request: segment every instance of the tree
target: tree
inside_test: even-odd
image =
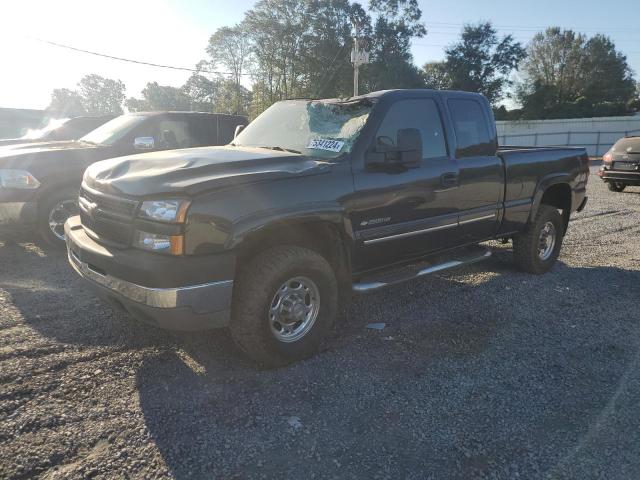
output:
[[[64,88],[59,89],[54,89],[51,95],[51,101],[47,109],[51,114],[60,117],[72,117],[86,115],[87,113],[84,107],[82,97],[77,91]]]
[[[553,27],[536,35],[528,47],[529,56],[523,65],[524,80],[518,88],[518,97],[523,107],[522,116],[527,119],[548,118],[567,118],[621,115],[634,111],[635,83],[632,72],[624,55],[617,51],[613,42],[605,36],[597,35],[589,39],[583,35],[571,31]]]
[[[622,104],[632,101],[635,95],[636,83],[633,78],[633,74],[627,62],[626,56],[616,50],[615,44],[604,35],[596,35],[587,41],[584,50],[584,59],[583,64],[585,73],[583,90],[582,95],[593,105],[602,105],[607,103]]]
[[[520,43],[515,41],[510,34],[499,40],[496,29],[490,23],[483,23],[476,25],[465,25],[460,42],[446,49],[446,59],[445,68],[449,81],[449,87],[453,89],[475,92],[484,94],[489,100],[494,105],[505,97],[505,91],[512,83],[509,77],[513,71],[518,69],[519,64],[526,56],[526,52]]]
[[[427,88],[442,90],[449,89],[451,88],[451,79],[447,70],[447,66],[446,62],[432,62],[424,64],[423,68],[423,72],[425,84]]]
[[[233,27],[223,27],[219,29],[211,36],[206,50],[210,57],[210,65],[214,68],[222,66],[231,73],[231,77],[236,87],[234,94],[236,104],[236,111],[241,111],[242,96],[241,83],[245,67],[250,62],[250,41],[246,31],[243,25],[237,25]]]
[[[375,18],[371,35],[369,42],[371,46],[371,64],[364,69],[364,82],[367,90],[371,91],[392,88],[417,88],[424,87],[424,81],[421,73],[414,63],[410,48],[412,38],[420,38],[426,35],[426,28],[421,20],[422,16],[417,0],[371,0],[369,7]]]
[[[156,82],[149,82],[142,91],[143,99],[129,98],[126,102],[127,108],[131,111],[186,111],[190,110],[190,99],[181,88],[160,85]]]
[[[212,80],[198,73],[194,73],[183,86],[182,90],[189,99],[190,105],[190,109],[194,111],[210,112],[214,112],[220,91],[219,86],[220,79]]]
[[[583,35],[577,34],[571,30],[564,31],[557,27],[552,27],[543,32],[536,34],[528,46],[528,56],[523,65],[523,71],[528,84],[527,86],[531,93],[531,87],[543,88],[548,92],[554,91],[555,103],[559,105],[566,102],[574,101],[579,97],[585,73],[583,62],[584,58],[583,52],[586,39]]]
[[[88,114],[94,115],[107,114],[122,114],[122,104],[125,98],[125,86],[122,81],[105,78],[95,74],[91,74],[83,77],[78,84],[80,94],[82,98],[83,105]]]

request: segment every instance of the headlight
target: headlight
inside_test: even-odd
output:
[[[139,213],[140,217],[152,220],[164,222],[180,223],[184,222],[186,216],[186,212],[190,202],[185,200],[173,199],[168,200],[161,200],[145,201],[143,202]]]
[[[20,170],[4,169],[0,169],[0,187],[8,188],[29,189],[37,189],[40,185],[40,183],[33,175],[26,171]]]
[[[183,235],[168,235],[152,233],[141,231],[137,231],[135,237],[135,245],[139,248],[150,251],[174,255],[182,255],[184,252],[184,239]]]

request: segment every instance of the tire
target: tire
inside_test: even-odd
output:
[[[514,236],[514,261],[519,268],[526,272],[539,275],[548,272],[555,263],[560,253],[565,228],[563,218],[556,208],[542,203],[534,219],[530,223],[525,231]],[[552,245],[550,236],[553,236]],[[543,241],[543,231],[545,232]]]
[[[68,218],[79,213],[78,202],[78,188],[72,187],[66,187],[51,193],[44,197],[40,202],[38,209],[38,223],[37,227],[40,235],[49,246],[58,249],[62,249],[65,247],[64,234],[64,222]],[[57,224],[55,230],[49,221],[55,221]]]
[[[617,192],[623,192],[627,185],[621,182],[607,182],[607,186],[610,191]]]
[[[230,328],[231,335],[235,342],[245,354],[260,365],[273,368],[309,357],[318,352],[331,332],[338,310],[338,285],[334,271],[327,260],[312,250],[293,246],[283,246],[269,249],[255,257],[238,274],[235,285]],[[306,308],[317,315],[301,314]],[[283,319],[282,324],[277,321]]]

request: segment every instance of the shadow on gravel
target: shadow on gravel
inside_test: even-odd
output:
[[[467,478],[491,475],[496,478],[588,477],[635,478],[640,470],[640,455],[629,456],[629,445],[638,445],[640,426],[637,304],[640,292],[640,272],[607,267],[575,268],[559,263],[550,274],[538,277],[515,272],[509,263],[510,253],[497,247],[494,258],[475,267],[398,286],[376,294],[357,297],[338,326],[330,349],[304,362],[274,371],[260,371],[239,354],[226,331],[195,334],[174,334],[160,331],[114,313],[90,294],[67,265],[64,254],[43,254],[21,244],[0,247],[0,289],[6,290],[26,323],[45,337],[68,344],[135,348],[152,346],[135,375],[141,408],[156,447],[175,478],[307,478],[316,477]],[[383,331],[367,330],[367,323],[385,322]],[[602,300],[604,293],[615,299],[615,307]]]
[[[373,478],[378,475],[394,478],[468,478],[489,475],[499,478],[554,476],[586,479],[600,468],[619,477],[640,466],[637,458],[627,459],[628,442],[639,438],[638,396],[637,318],[635,314],[639,289],[624,291],[624,285],[640,285],[640,273],[612,268],[570,268],[560,263],[548,277],[533,277],[515,272],[498,258],[465,273],[487,271],[488,280],[473,285],[454,273],[447,278],[435,277],[355,300],[329,351],[303,362],[276,371],[260,371],[237,356],[226,333],[182,346],[180,350],[146,358],[137,374],[140,400],[148,427],[168,467],[176,478],[274,478],[348,477]],[[591,300],[600,296],[604,285],[620,289],[616,311]],[[386,321],[385,331],[372,331],[365,328],[370,321]]]

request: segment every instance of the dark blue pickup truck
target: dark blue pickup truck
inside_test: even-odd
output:
[[[256,361],[273,367],[314,354],[331,331],[340,303],[348,299],[347,291],[368,292],[424,275],[483,260],[491,253],[479,243],[493,239],[513,239],[515,261],[521,269],[538,275],[549,270],[558,257],[571,213],[584,208],[590,163],[583,148],[499,148],[492,111],[486,99],[476,94],[422,90],[382,91],[346,100],[295,100],[276,103],[244,129],[229,146],[178,150],[114,159],[93,164],[85,173],[80,196],[80,215],[65,223],[70,263],[106,302],[154,325],[177,329],[228,327],[240,348]]]

